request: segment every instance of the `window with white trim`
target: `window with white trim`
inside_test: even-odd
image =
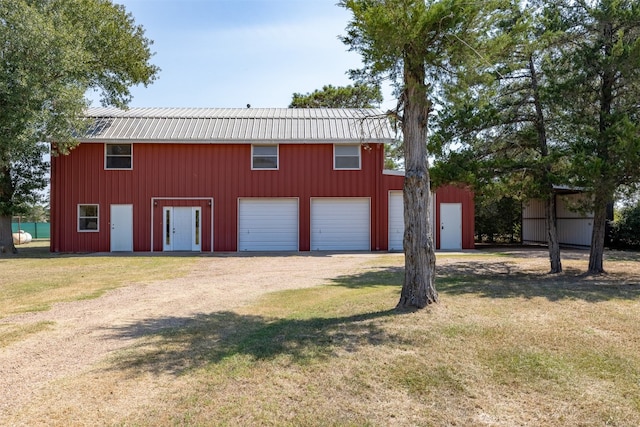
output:
[[[99,232],[99,205],[95,204],[79,204],[78,207],[78,232]]]
[[[252,145],[252,169],[268,169],[277,170],[279,166],[278,157],[278,152],[279,150],[278,145]]]
[[[361,168],[360,145],[334,145],[334,169],[357,170]]]
[[[105,169],[120,170],[132,170],[132,144],[105,144]]]

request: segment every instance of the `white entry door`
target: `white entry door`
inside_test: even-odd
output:
[[[440,206],[440,250],[458,250],[462,249],[462,207],[461,203],[442,203]]]
[[[201,207],[165,207],[163,218],[163,251],[201,251]]]
[[[403,191],[391,191],[389,194],[388,219],[389,234],[388,241],[388,251],[403,251],[404,227],[404,210]]]
[[[110,249],[112,252],[119,251],[133,251],[133,205],[110,205]]]

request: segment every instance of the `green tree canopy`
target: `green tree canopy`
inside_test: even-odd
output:
[[[434,111],[438,89],[451,75],[451,70],[464,65],[466,59],[474,53],[473,46],[491,34],[490,21],[496,15],[493,2],[470,2],[463,0],[342,0],[338,3],[352,12],[353,17],[348,26],[344,42],[363,56],[364,68],[351,73],[355,77],[367,81],[378,82],[385,79],[395,82],[399,97],[398,108],[393,115],[400,125],[403,134],[405,175],[404,192],[405,231],[404,236],[405,264],[405,277],[398,308],[423,307],[438,300],[435,284],[435,256],[430,220],[430,180],[428,167],[427,136],[429,120]]]
[[[341,87],[337,87],[330,85],[326,85],[320,90],[316,90],[311,93],[304,94],[296,93],[293,94],[290,108],[371,108],[379,106],[383,99],[382,93],[379,85],[372,85],[361,83]]]
[[[594,217],[589,268],[590,273],[604,272],[603,261],[607,205],[612,203],[616,192],[620,187],[637,185],[640,181],[640,116],[638,106],[640,95],[640,0],[565,0],[547,4],[547,12],[558,31],[567,35],[567,41],[559,50],[556,60],[554,83],[556,112],[561,119],[562,127],[559,137],[569,146],[573,160],[571,164],[575,185],[586,189],[592,194]]]
[[[53,142],[52,148],[53,154],[65,154],[76,145],[75,137],[86,127],[82,114],[89,103],[84,96],[90,88],[100,91],[102,104],[125,107],[131,98],[130,87],[139,84],[148,85],[156,79],[159,69],[150,63],[152,42],[144,36],[144,30],[123,7],[106,0],[0,0],[0,252],[15,251],[11,238],[11,215],[19,212],[23,205],[36,202],[37,197],[35,191],[45,186],[46,165],[41,158],[47,147],[42,142]]]
[[[553,31],[548,28],[546,15],[540,1],[511,5],[501,22],[491,50],[483,52],[482,58],[475,66],[465,67],[456,80],[445,86],[443,107],[437,117],[438,130],[432,138],[432,145],[438,149],[454,144],[456,151],[444,154],[437,163],[441,175],[456,173],[466,180],[470,179],[477,193],[502,189],[504,197],[514,197],[522,199],[539,198],[544,200],[548,242],[552,273],[562,272],[557,226],[554,185],[566,183],[566,149],[554,136],[553,104],[550,99],[550,83],[547,71],[553,64],[552,60],[562,39]],[[469,175],[469,171],[475,171],[475,175]]]

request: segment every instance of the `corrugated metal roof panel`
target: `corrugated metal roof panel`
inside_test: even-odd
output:
[[[146,141],[242,142],[270,141],[287,142],[358,142],[362,141],[375,142],[387,142],[394,139],[386,116],[380,111],[375,109],[273,109],[254,108],[240,109],[218,108],[132,108],[128,110],[100,107],[88,109],[87,116],[95,121],[82,140],[111,141],[115,140]]]

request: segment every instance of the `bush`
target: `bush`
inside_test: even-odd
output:
[[[623,249],[640,249],[640,201],[635,205],[626,207],[621,210],[619,218],[613,223],[611,239],[612,247]]]
[[[497,200],[489,197],[476,196],[476,203],[475,222],[476,242],[503,243],[515,243],[520,241],[520,236],[522,212],[522,206],[519,200],[508,197],[502,197]]]

